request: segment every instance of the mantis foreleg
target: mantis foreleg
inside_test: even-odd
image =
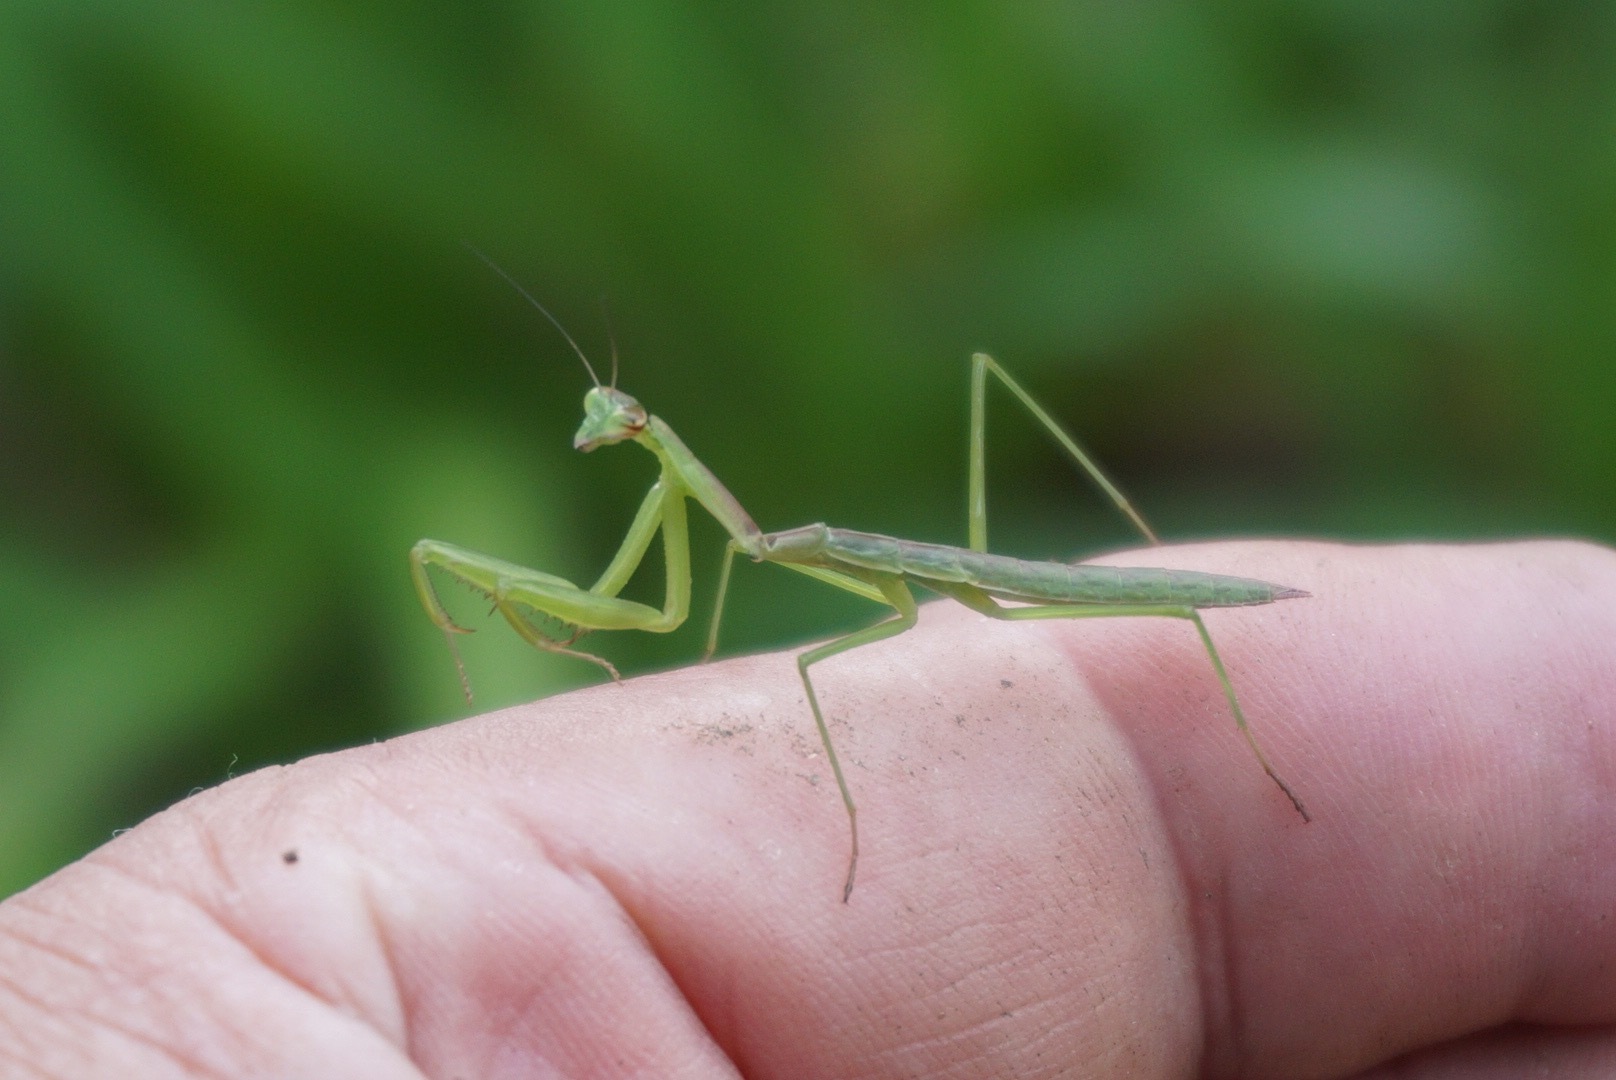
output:
[[[422,540],[411,550],[411,571],[418,594],[434,623],[446,634],[469,701],[471,688],[452,637],[470,631],[456,624],[441,603],[427,572],[434,565],[490,599],[496,609],[524,640],[544,650],[585,659],[601,665],[614,679],[620,678],[614,666],[599,656],[567,647],[583,632],[602,629],[635,629],[664,633],[681,625],[689,610],[690,583],[688,525],[683,495],[660,480],[649,490],[615,557],[593,587],[587,591],[562,578],[439,541]],[[617,596],[639,565],[659,527],[662,533],[666,568],[665,602],[661,610]],[[523,613],[523,609],[540,613],[579,631],[571,640],[558,641],[541,632]]]

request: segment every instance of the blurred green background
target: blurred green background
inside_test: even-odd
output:
[[[256,767],[452,719],[469,712],[441,638],[417,607],[404,557],[418,537],[448,539],[589,583],[608,560],[655,468],[632,446],[580,457],[568,448],[587,380],[562,340],[463,245],[481,247],[555,310],[599,364],[610,354],[598,298],[609,295],[626,388],[672,424],[768,529],[818,522],[962,543],[968,354],[992,350],[1086,441],[1169,539],[1276,533],[1366,540],[1563,534],[1616,538],[1616,5],[1572,2],[1094,2],[946,0],[925,4],[599,0],[240,4],[11,1],[0,6],[0,895],[23,886],[189,791]],[[989,422],[994,549],[1063,558],[1134,542],[1024,417],[1000,400]],[[871,619],[876,609],[795,575],[739,566],[725,642],[731,652],[791,643]],[[455,611],[485,631],[461,641],[482,710],[598,680],[594,667],[530,651],[466,595]],[[695,527],[695,616],[679,634],[591,637],[626,673],[685,662],[700,650],[722,539],[704,517]],[[658,559],[631,592],[660,597]]]

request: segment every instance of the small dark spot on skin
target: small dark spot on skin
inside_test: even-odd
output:
[[[1007,689],[1012,688],[1014,684],[1011,680],[1005,679],[1001,679],[1000,684],[1002,688]]]
[[[281,856],[284,863],[288,865],[296,864],[299,860],[299,855],[296,849],[287,849]]]
[[[703,725],[698,729],[697,743],[710,744],[720,741],[729,740],[737,736],[751,733],[753,729],[751,724],[743,723],[730,727],[714,724]]]

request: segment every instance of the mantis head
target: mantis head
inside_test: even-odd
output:
[[[585,417],[573,440],[574,448],[587,453],[599,446],[613,444],[638,436],[648,423],[648,415],[645,409],[636,399],[614,387],[602,387],[597,385],[587,392],[584,401]]]
[[[573,443],[575,449],[588,452],[599,446],[618,443],[638,436],[648,423],[648,413],[634,398],[616,389],[618,361],[615,339],[612,348],[612,384],[603,387],[587,357],[559,320],[510,275],[479,250],[467,245],[476,256],[504,279],[556,328],[576,353],[595,385],[586,394],[584,401],[585,419],[575,435]]]

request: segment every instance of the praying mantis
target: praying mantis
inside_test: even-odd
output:
[[[799,653],[796,666],[846,812],[851,839],[842,902],[852,895],[859,857],[858,812],[809,673],[810,667],[833,656],[913,629],[919,614],[911,586],[917,585],[999,620],[1110,617],[1171,617],[1193,623],[1243,737],[1260,764],[1306,822],[1312,820],[1300,799],[1274,768],[1253,735],[1199,608],[1261,605],[1310,595],[1304,591],[1252,579],[1198,572],[1030,561],[987,553],[985,407],[987,375],[993,374],[1045,428],[1152,545],[1161,543],[1131,504],[1056,421],[988,354],[971,357],[967,549],[815,524],[765,534],[731,493],[662,420],[617,386],[616,346],[610,384],[602,386],[587,358],[559,321],[498,266],[488,263],[545,316],[575,350],[594,384],[584,397],[584,419],[572,442],[580,452],[632,440],[656,457],[660,470],[612,561],[588,590],[565,579],[440,541],[423,539],[410,552],[412,580],[429,617],[445,634],[469,700],[471,689],[454,643],[454,635],[471,632],[452,621],[427,572],[433,566],[485,596],[520,636],[537,648],[597,663],[616,681],[620,674],[607,660],[571,647],[593,630],[673,631],[688,616],[691,585],[686,500],[697,501],[728,533],[703,661],[715,651],[735,555],[785,567],[892,609],[892,617]],[[660,529],[665,559],[665,600],[661,609],[619,597]],[[529,612],[571,628],[559,637],[544,632]]]

